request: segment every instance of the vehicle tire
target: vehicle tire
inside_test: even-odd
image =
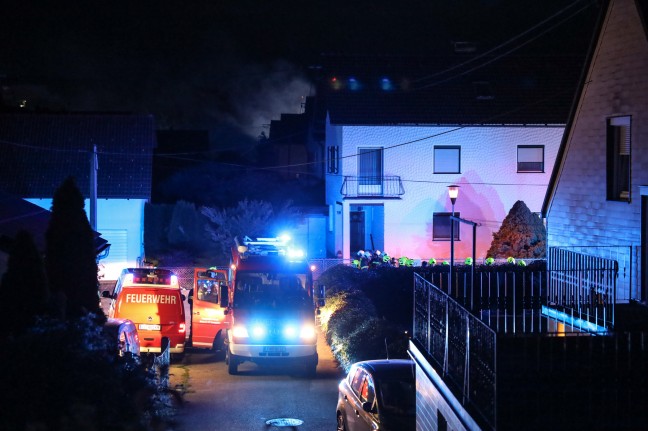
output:
[[[341,413],[338,413],[337,416],[337,431],[347,431],[347,430],[343,416]]]
[[[227,349],[226,354],[226,362],[228,366],[228,373],[231,375],[237,375],[238,373],[238,363],[237,359],[233,356],[229,350],[230,349]]]
[[[221,360],[226,359],[226,352],[227,348],[225,345],[223,338],[220,333],[219,333],[216,337],[213,343],[212,348],[217,360]]]

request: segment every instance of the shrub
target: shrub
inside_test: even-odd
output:
[[[504,220],[499,230],[493,234],[493,239],[487,254],[489,256],[500,258],[507,256],[513,256],[519,258],[541,258],[545,256],[546,234],[546,230],[540,218],[532,213],[523,201],[517,201],[513,206]]]
[[[2,383],[5,390],[0,398],[4,413],[0,421],[0,429],[90,429],[87,424],[93,424],[92,430],[151,430],[153,422],[160,421],[165,411],[156,395],[157,388],[154,374],[132,358],[120,358],[115,355],[113,346],[109,346],[102,335],[102,327],[95,323],[96,319],[88,315],[68,322],[53,319],[41,320],[29,333],[6,342],[0,354],[0,364]]]
[[[363,321],[376,315],[374,306],[361,291],[352,291],[350,292],[342,292],[328,300],[326,305],[323,310],[321,319],[323,328],[327,341],[331,346],[351,332]]]

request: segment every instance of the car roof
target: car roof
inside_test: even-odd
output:
[[[355,363],[354,366],[362,367],[368,371],[374,376],[378,378],[387,378],[397,376],[409,376],[414,377],[413,369],[414,365],[413,361],[409,359],[382,359],[378,360],[368,360]]]
[[[105,328],[118,328],[123,325],[134,325],[132,321],[130,319],[122,318],[107,318],[107,319],[104,325]]]

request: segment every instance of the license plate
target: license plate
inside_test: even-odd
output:
[[[286,351],[286,347],[284,346],[264,346],[263,348],[263,352],[284,352]]]
[[[139,327],[140,330],[144,330],[159,331],[161,328],[159,324],[140,324]]]

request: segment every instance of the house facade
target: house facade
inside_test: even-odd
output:
[[[317,96],[326,106],[325,138],[326,164],[325,170],[326,204],[329,208],[327,255],[353,258],[359,250],[381,250],[393,257],[406,257],[416,260],[446,260],[452,256],[461,261],[468,257],[485,258],[493,237],[516,201],[521,200],[535,213],[539,214],[564,130],[572,100],[584,62],[584,55],[566,55],[549,61],[541,55],[524,55],[495,58],[484,56],[472,59],[460,51],[455,57],[426,59],[333,59]],[[456,221],[453,230],[449,221],[454,209],[447,192],[450,185],[460,186],[453,215],[477,225]],[[460,64],[472,63],[473,69],[463,72]]]
[[[111,114],[90,114],[0,113],[0,150],[4,156],[0,159],[0,189],[47,210],[51,209],[52,198],[56,190],[66,178],[72,176],[82,194],[86,197],[85,208],[92,226],[111,246],[100,257],[100,276],[107,280],[115,280],[123,267],[136,266],[143,259],[144,205],[150,200],[152,175],[152,156],[156,142],[153,116],[147,115]]]
[[[552,246],[574,249],[584,253],[608,257],[619,262],[620,269],[617,291],[617,301],[637,300],[645,303],[647,299],[648,239],[648,75],[648,41],[646,23],[648,8],[645,2],[630,0],[612,0],[609,4],[597,43],[592,53],[586,75],[564,139],[543,209],[547,221],[548,243]]]
[[[327,146],[337,157],[328,163],[333,166],[326,179],[326,200],[332,216],[329,252],[341,250],[344,257],[351,257],[359,250],[382,250],[393,256],[406,256],[412,259],[448,259],[450,255],[450,217],[453,207],[448,195],[448,185],[459,185],[460,189],[454,208],[455,216],[478,223],[474,239],[471,225],[455,224],[454,258],[462,260],[471,255],[474,241],[477,257],[484,258],[495,233],[516,201],[523,200],[532,212],[539,212],[564,129],[561,125],[463,125],[445,126],[404,124],[400,125],[361,126],[331,123],[330,116],[326,128]]]

